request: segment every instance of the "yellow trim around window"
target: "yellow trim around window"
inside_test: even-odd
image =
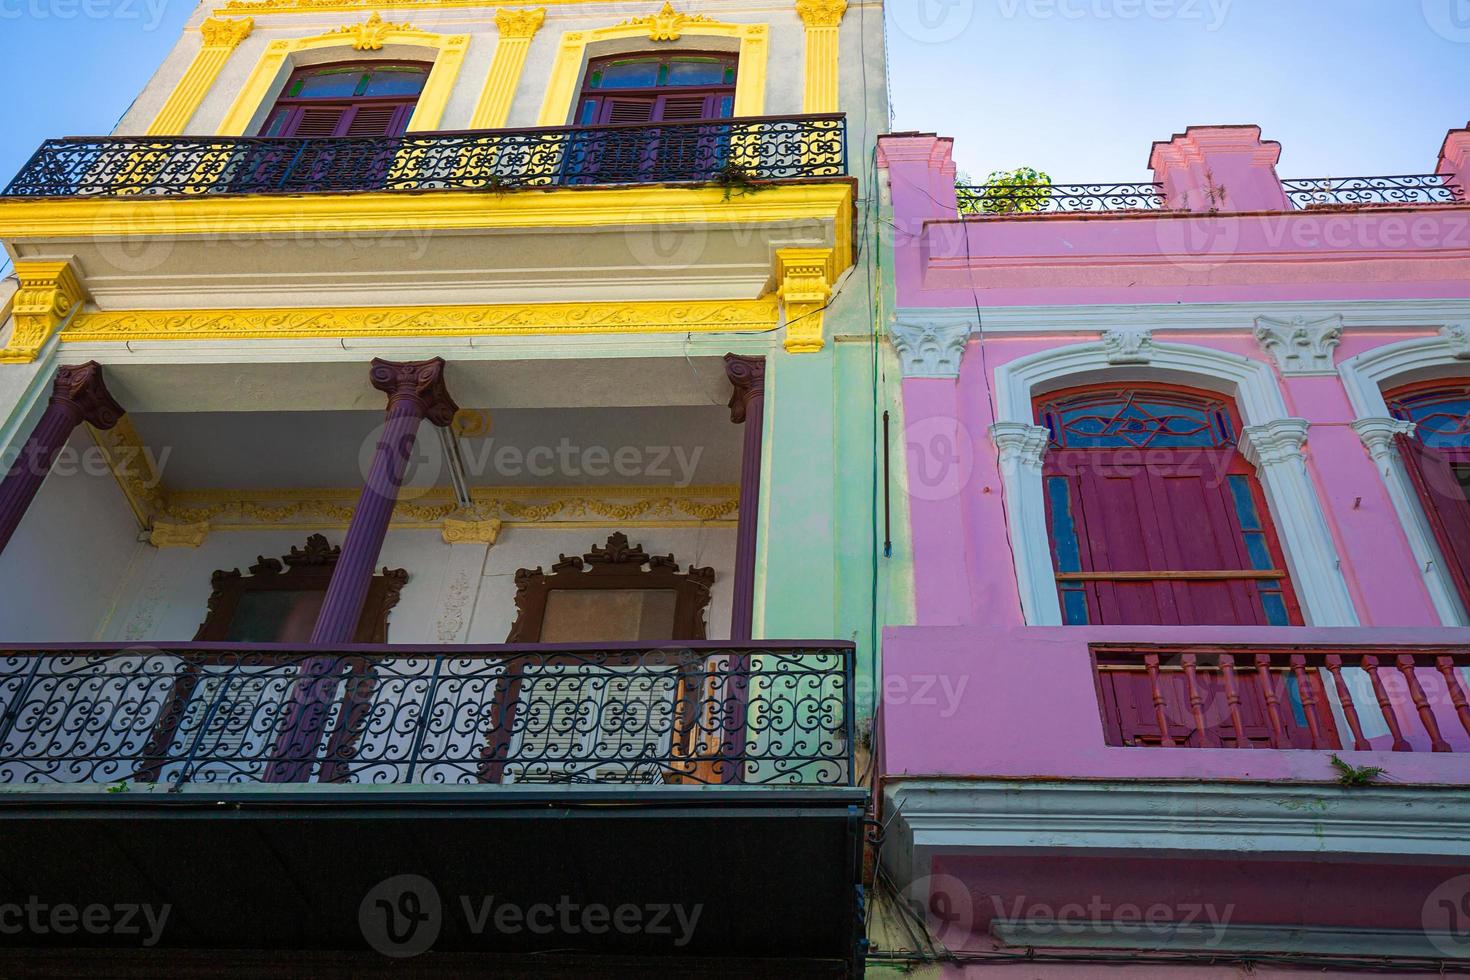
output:
[[[190,65],[146,131],[148,136],[181,135],[236,47],[251,34],[254,24],[253,18],[240,19],[208,18],[200,25],[201,46]]]
[[[602,41],[641,38],[654,43],[677,39],[682,36],[732,37],[739,39],[737,79],[733,115],[737,117],[761,116],[764,108],[770,26],[764,23],[740,24],[696,20],[685,16],[676,23],[671,37],[667,23],[654,16],[591,31],[563,32],[538,121],[539,126],[560,126],[569,124],[590,44]]]
[[[380,50],[387,45],[427,48],[435,52],[433,66],[407,128],[409,132],[433,131],[438,128],[468,48],[469,34],[443,35],[418,30],[407,24],[383,24],[375,15],[366,25],[348,25],[323,35],[271,42],[262,56],[217,130],[218,136],[244,136],[274,88],[292,68],[292,54],[342,46],[354,50]]]

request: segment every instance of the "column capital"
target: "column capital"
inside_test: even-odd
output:
[[[848,7],[848,0],[797,0],[796,9],[804,24],[808,29],[817,28],[835,28],[839,25]]]
[[[509,9],[503,8],[496,11],[495,18],[500,37],[504,39],[523,39],[530,40],[537,33],[544,22],[546,14],[546,7],[523,9]]]
[[[12,306],[14,325],[7,347],[0,348],[0,362],[27,363],[34,361],[53,334],[85,299],[86,294],[76,270],[69,260],[18,260],[13,264],[18,283]]]
[[[732,423],[741,424],[746,420],[747,410],[753,400],[764,397],[765,359],[760,357],[751,357],[727,353],[724,358],[727,377],[734,389],[728,404]]]
[[[388,406],[390,410],[399,402],[411,401],[417,404],[423,416],[435,425],[442,427],[449,425],[459,409],[447,390],[443,377],[445,365],[443,358],[436,357],[425,361],[397,362],[376,358],[371,362],[370,379],[373,386],[388,395]]]
[[[52,404],[65,405],[77,414],[79,418],[99,429],[112,429],[125,413],[125,409],[114,399],[106,387],[101,366],[95,360],[79,365],[62,365],[57,371],[50,400]]]
[[[1304,457],[1304,449],[1310,424],[1306,419],[1294,418],[1283,418],[1244,427],[1241,433],[1239,448],[1247,460],[1258,468],[1294,461],[1301,461]]]
[[[779,249],[776,254],[777,280],[779,284],[778,294],[783,302],[786,322],[786,338],[783,346],[789,353],[816,353],[824,348],[824,312],[832,294],[831,286],[835,278],[835,250],[831,248],[793,248]]]
[[[1343,328],[1341,314],[1311,320],[1299,315],[1287,321],[1264,316],[1256,317],[1254,335],[1261,348],[1273,356],[1283,376],[1336,375],[1333,351],[1341,343]]]
[[[962,357],[970,335],[977,330],[977,321],[973,313],[964,312],[957,316],[939,317],[917,316],[899,311],[890,335],[894,347],[900,356],[903,378],[930,378],[953,379],[959,376]]]
[[[1394,442],[1397,435],[1412,435],[1416,427],[1415,422],[1387,417],[1365,417],[1352,421],[1350,425],[1357,434],[1372,458],[1377,461],[1395,452]]]
[[[1013,468],[1020,466],[1039,468],[1051,441],[1051,432],[1047,427],[1023,422],[1003,421],[994,423],[990,427],[989,432],[999,451],[999,460],[1003,468]]]
[[[252,33],[254,25],[254,18],[230,19],[211,17],[202,22],[200,29],[205,47],[232,49],[236,47]]]

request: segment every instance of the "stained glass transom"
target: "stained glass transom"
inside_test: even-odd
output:
[[[1226,402],[1193,396],[1183,392],[1117,389],[1072,395],[1038,405],[1037,422],[1050,430],[1053,449],[1121,449],[1222,448],[1236,445],[1235,428]]]

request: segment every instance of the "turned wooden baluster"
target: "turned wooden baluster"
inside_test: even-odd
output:
[[[1285,748],[1284,728],[1279,710],[1279,703],[1274,688],[1271,666],[1271,654],[1256,654],[1255,660],[1258,680],[1261,686],[1266,703],[1267,716],[1270,728],[1270,740],[1272,748]]]
[[[1371,745],[1363,734],[1360,721],[1350,690],[1341,675],[1342,659],[1340,655],[1330,654],[1325,657],[1327,670],[1332,676],[1342,709],[1352,735],[1354,749],[1360,751],[1371,750]]]
[[[1403,737],[1400,725],[1391,701],[1378,673],[1378,657],[1366,654],[1361,661],[1361,668],[1367,672],[1373,687],[1376,699],[1393,740],[1392,751],[1412,751],[1412,747]]]
[[[1254,748],[1254,743],[1247,738],[1240,709],[1240,697],[1238,692],[1234,658],[1232,654],[1222,653],[1219,657],[1219,664],[1224,688],[1231,719],[1236,738],[1236,747]]]
[[[1463,678],[1456,668],[1452,656],[1439,656],[1436,660],[1437,668],[1443,676],[1453,705],[1460,721],[1466,732],[1470,735],[1470,703],[1468,703]]]
[[[1302,654],[1291,654],[1290,659],[1290,667],[1297,680],[1298,691],[1309,731],[1312,749],[1331,747],[1324,744],[1321,736],[1320,725],[1316,710],[1317,702],[1314,687],[1306,670],[1306,657]]]
[[[1161,735],[1161,747],[1174,747],[1176,743],[1169,734],[1169,728],[1164,696],[1160,685],[1159,670],[1159,658],[1157,654],[1145,654],[1144,660],[1150,683],[1150,690]]]
[[[1218,739],[1206,724],[1203,711],[1203,697],[1198,685],[1197,670],[1197,658],[1195,654],[1185,653],[1181,658],[1186,681],[1187,694],[1194,723],[1201,747],[1217,747],[1221,744]]]
[[[1430,739],[1432,752],[1451,752],[1451,747],[1443,737],[1428,700],[1417,677],[1415,669],[1415,657],[1411,654],[1400,654],[1396,661],[1398,669],[1405,678],[1411,698],[1418,712],[1422,724]]]

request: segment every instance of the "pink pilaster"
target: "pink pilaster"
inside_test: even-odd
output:
[[[1167,207],[1196,212],[1286,211],[1289,207],[1275,168],[1281,149],[1279,142],[1260,140],[1260,127],[1248,125],[1190,127],[1167,142],[1155,142],[1148,162],[1157,182],[1163,184]]]
[[[1451,130],[1447,135],[1440,151],[1436,172],[1450,176],[1449,183],[1457,189],[1459,198],[1470,203],[1470,122],[1466,128]]]
[[[879,168],[887,171],[892,204],[895,265],[900,283],[917,281],[922,277],[924,228],[927,221],[957,218],[956,168],[952,156],[953,140],[929,134],[908,133],[880,137],[877,151]],[[900,306],[906,301],[900,295]]]
[[[959,418],[958,385],[952,378],[907,378],[903,383],[906,428],[904,446],[914,566],[917,622],[922,625],[960,625],[971,621],[973,613],[971,585],[975,580],[975,566],[967,560],[966,497],[975,490],[971,481],[975,439]]]
[[[1283,377],[1282,382],[1291,411],[1311,423],[1308,439],[1308,469],[1326,514],[1354,603],[1364,626],[1436,626],[1440,623],[1385,485],[1357,432],[1351,427],[1354,415],[1340,381],[1331,376]]]

